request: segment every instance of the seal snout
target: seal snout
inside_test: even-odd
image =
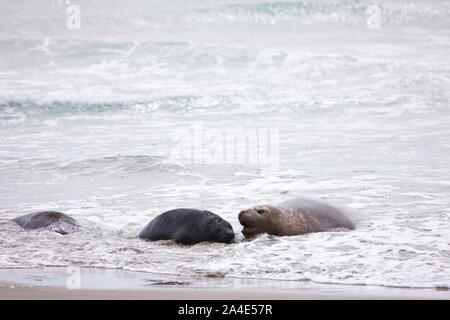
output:
[[[244,210],[239,213],[238,217],[239,221],[243,221],[241,220],[246,219],[251,212],[253,210],[249,209],[246,209],[248,210]]]
[[[244,210],[239,213],[238,218],[238,219],[240,223],[243,227],[242,234],[243,232],[244,236],[248,237],[257,233],[256,221],[255,221],[252,208],[247,210]]]
[[[235,235],[233,230],[228,230],[226,231],[225,232],[225,243],[230,243],[234,242]]]
[[[250,210],[243,210],[245,211],[241,211],[238,216],[238,219],[242,226],[243,225],[245,227],[249,227],[249,225],[247,221],[248,219],[247,220],[247,215],[249,211]]]

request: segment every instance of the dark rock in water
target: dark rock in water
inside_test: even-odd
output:
[[[21,216],[11,220],[15,222],[25,229],[32,229],[45,228],[49,230],[54,231],[63,235],[74,232],[78,230],[80,226],[76,220],[69,216],[63,213],[54,211],[43,211]]]
[[[168,211],[161,214],[155,218],[143,229],[139,235],[140,238],[153,241],[162,240],[173,240],[178,243],[187,244],[193,244],[205,241],[228,243],[234,242],[234,232],[231,225],[219,216],[211,212],[194,209],[189,209],[181,208]]]

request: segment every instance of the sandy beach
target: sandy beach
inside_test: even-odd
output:
[[[321,294],[310,294],[302,292],[259,290],[211,289],[196,289],[160,288],[141,290],[122,290],[124,289],[112,290],[78,289],[69,289],[62,287],[52,287],[38,286],[32,287],[15,283],[0,283],[0,300],[51,300],[55,299],[94,300],[113,300],[117,299],[124,300],[280,300],[327,299],[359,299],[362,297],[349,295],[337,297],[333,295]],[[384,299],[384,297],[365,297],[373,299]]]
[[[424,299],[417,296],[408,296],[368,295],[350,294],[340,295],[321,293],[314,293],[277,290],[222,289],[160,288],[140,290],[125,290],[121,289],[113,290],[79,289],[69,289],[62,287],[28,286],[21,284],[4,282],[0,284],[0,299],[3,300],[116,300],[357,300],[361,299],[366,300],[399,300]]]
[[[59,267],[48,267],[33,269],[0,269],[0,300],[15,300],[19,299],[32,300],[77,300],[81,299],[92,300],[113,300],[117,299],[130,300],[331,300],[350,300],[361,299],[365,300],[432,299],[450,299],[450,291],[441,291],[434,289],[414,289],[322,284],[317,284],[306,282],[277,281],[249,279],[206,278],[202,277],[192,278],[184,278],[166,275],[98,268],[80,268],[80,288],[69,289],[67,268]]]

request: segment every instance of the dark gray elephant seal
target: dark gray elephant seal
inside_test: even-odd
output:
[[[80,226],[76,220],[69,216],[63,213],[54,211],[42,211],[22,216],[13,219],[11,220],[15,222],[25,229],[32,229],[45,228],[49,230],[54,231],[63,235],[74,232],[78,230]]]
[[[173,240],[178,243],[187,244],[193,244],[205,241],[219,242],[224,243],[231,243],[234,239],[234,233],[231,225],[226,221],[212,212],[193,209],[180,208],[168,211],[161,214],[155,218],[140,232],[139,237],[143,239],[154,241],[159,240]]]
[[[262,205],[246,210],[240,212],[238,218],[243,228],[242,232],[245,237],[251,237],[261,233],[267,233],[272,235],[283,236],[299,235],[314,232],[319,232],[337,228],[347,228],[351,230],[355,228],[354,223],[339,209],[319,200],[315,200],[306,198],[297,198],[292,200],[286,201],[276,206],[270,205]]]

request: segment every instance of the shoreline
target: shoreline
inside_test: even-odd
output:
[[[436,297],[431,298],[416,296],[403,296],[356,294],[345,294],[321,293],[304,291],[282,290],[276,289],[272,290],[264,289],[257,290],[253,289],[212,289],[190,288],[168,288],[134,289],[69,289],[64,287],[42,286],[31,286],[17,283],[7,282],[0,282],[0,300],[414,300],[439,299]],[[444,299],[448,300],[449,298],[440,297]]]
[[[261,290],[247,289],[211,289],[189,288],[163,288],[141,289],[106,289],[102,290],[96,289],[70,289],[63,287],[37,286],[32,286],[15,283],[0,282],[0,300],[324,300],[337,299],[341,300],[370,299],[386,299],[386,297],[362,297],[355,295],[342,295],[338,296],[330,294],[316,294],[286,290],[269,290],[265,289]]]
[[[77,300],[81,299],[94,300],[115,300],[120,299],[131,300],[269,300],[383,300],[450,299],[450,290],[428,289],[389,288],[385,287],[320,284],[304,281],[277,281],[273,280],[194,277],[186,277],[130,271],[118,269],[92,268],[88,267],[76,268],[79,273],[78,285],[73,280],[72,269],[63,267],[47,267],[32,269],[0,269],[0,300],[68,300]]]

